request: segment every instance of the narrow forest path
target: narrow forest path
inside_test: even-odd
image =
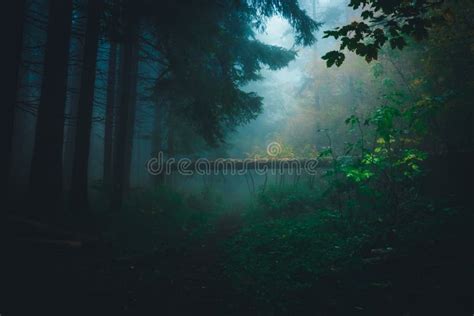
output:
[[[192,248],[180,261],[176,275],[177,277],[171,286],[174,292],[174,297],[170,297],[171,301],[176,305],[168,307],[170,314],[174,311],[183,309],[182,312],[191,311],[205,311],[208,313],[218,313],[226,304],[225,299],[232,296],[230,285],[225,280],[222,268],[222,261],[223,257],[221,244],[233,235],[239,230],[241,223],[241,219],[240,214],[233,212],[222,216],[217,222],[215,231],[198,247]]]
[[[94,291],[100,291],[101,286],[105,286],[101,296],[96,293],[92,297],[101,297],[108,296],[111,300],[105,306],[114,306],[114,300],[120,299],[120,312],[126,311],[135,314],[139,314],[157,310],[166,315],[188,315],[192,314],[215,315],[220,315],[227,309],[229,304],[226,300],[233,296],[231,284],[225,278],[222,261],[223,259],[222,244],[239,230],[242,223],[241,215],[237,212],[232,212],[221,216],[215,223],[215,230],[200,243],[195,243],[184,249],[174,249],[167,252],[165,256],[154,254],[115,260],[104,270],[110,269],[108,273],[110,279],[104,281],[103,272],[94,279],[104,283],[94,286]]]

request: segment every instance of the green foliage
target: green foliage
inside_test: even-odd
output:
[[[267,19],[274,15],[280,15],[292,25],[295,31],[297,45],[310,45],[315,41],[314,32],[319,28],[319,24],[311,19],[299,6],[297,1],[256,0],[252,1],[207,1],[203,3],[191,3],[180,1],[170,2],[164,6],[151,3],[146,7],[148,15],[155,29],[156,39],[160,57],[167,68],[157,81],[153,94],[158,98],[168,97],[175,115],[187,121],[209,144],[215,145],[224,140],[225,134],[233,129],[254,119],[261,113],[262,98],[254,92],[246,92],[241,89],[243,85],[261,78],[260,73],[263,67],[275,70],[283,68],[295,58],[297,52],[279,47],[265,44],[255,39],[257,30],[263,30]],[[196,12],[200,13],[196,19]]]
[[[321,24],[311,19],[300,7],[297,0],[251,0],[247,2],[250,6],[250,8],[254,9],[258,18],[256,25],[258,27],[263,25],[265,19],[274,15],[280,15],[284,17],[296,31],[296,45],[312,45],[315,41],[314,33],[321,25]],[[239,1],[240,5],[244,5],[244,1]]]
[[[241,231],[225,245],[228,255],[228,260],[225,267],[227,276],[232,279],[239,293],[247,293],[260,305],[267,309],[282,312],[290,305],[299,302],[288,302],[287,297],[296,297],[300,294],[312,288],[318,279],[343,267],[357,258],[352,257],[364,243],[366,239],[365,234],[347,236],[340,228],[339,215],[333,211],[327,210],[312,210],[301,213],[302,208],[313,205],[311,195],[303,199],[304,192],[298,193],[299,199],[291,194],[284,199],[279,198],[283,192],[273,191],[260,197],[257,209],[267,209],[268,216],[257,220],[254,216]]]
[[[466,248],[460,245],[468,239],[473,216],[451,201],[425,195],[421,188],[426,185],[427,166],[432,153],[438,153],[430,144],[440,145],[439,136],[445,133],[439,128],[440,116],[452,112],[460,102],[465,110],[452,115],[469,117],[471,103],[459,101],[460,96],[473,95],[463,76],[452,76],[448,59],[434,62],[436,55],[426,48],[414,45],[405,48],[408,37],[425,38],[429,22],[428,8],[414,7],[428,2],[352,1],[351,6],[366,5],[362,12],[363,22],[357,22],[326,34],[342,41],[341,47],[365,57],[367,61],[378,59],[377,63],[349,73],[347,82],[337,81],[346,86],[333,94],[328,93],[337,77],[319,68],[309,94],[318,98],[303,100],[308,104],[302,115],[309,121],[310,133],[318,135],[305,142],[296,137],[270,133],[282,147],[276,158],[314,157],[333,159],[333,163],[316,185],[268,186],[262,189],[243,213],[243,222],[230,239],[222,240],[220,257],[225,280],[230,280],[234,291],[228,298],[234,305],[251,305],[249,314],[306,314],[308,310],[315,313],[349,315],[355,312],[378,315],[381,310],[390,310],[396,316],[412,311],[412,290],[421,293],[426,289],[439,292],[439,269],[418,281],[419,277],[435,265],[443,266],[443,272],[449,278],[458,265],[440,259],[445,253],[461,257]],[[222,212],[221,201],[210,195],[184,197],[171,191],[161,189],[147,197],[141,192],[130,209],[141,210],[116,219],[133,228],[113,228],[114,236],[123,242],[131,237],[120,237],[120,232],[127,231],[127,236],[142,236],[133,244],[160,249],[190,247],[217,230]],[[237,40],[230,53],[213,48],[204,52],[220,52],[236,62],[231,78],[235,84],[257,80],[262,63],[276,70],[284,66],[295,54],[245,38]],[[223,92],[210,101],[242,98],[242,104],[228,109],[225,105],[207,119],[240,116],[243,102],[256,109],[261,101],[254,95],[240,95],[223,84],[225,76],[213,66],[216,62],[212,53],[204,64],[190,65],[189,87],[202,90],[203,102],[209,101],[205,95],[215,96],[214,87],[224,88]],[[340,66],[347,58],[341,51],[334,51],[325,56],[327,66]],[[255,147],[248,157],[270,158],[265,148]],[[191,81],[195,74],[202,79],[209,75],[216,83],[202,84]],[[263,16],[275,11],[275,6],[255,6]],[[394,49],[403,49],[409,57],[381,48],[387,43]],[[333,132],[335,126],[350,130],[347,138]],[[334,144],[340,139],[347,140],[342,157],[340,147]],[[297,117],[289,129],[306,122]],[[460,71],[471,65],[459,61],[457,67]],[[309,305],[305,313],[294,312],[304,304]],[[425,69],[437,74],[432,79],[425,73]],[[273,5],[284,6],[284,2],[268,1]],[[458,57],[467,51],[459,48]],[[419,68],[405,71],[414,64]],[[209,116],[205,108],[200,115]],[[447,46],[439,45],[440,50],[446,50]]]
[[[332,65],[336,64],[337,67],[341,66],[345,59],[345,55],[343,53],[336,51],[331,51],[322,57],[323,60],[326,60],[327,64],[327,67],[331,67]]]
[[[231,280],[238,298],[265,314],[283,314],[300,310],[324,310],[325,306],[337,303],[341,314],[354,310],[354,306],[374,306],[373,299],[382,293],[388,296],[393,295],[393,284],[399,283],[404,277],[405,270],[396,272],[392,267],[389,274],[376,274],[385,263],[406,261],[404,256],[410,256],[410,261],[406,264],[419,264],[417,260],[424,260],[417,245],[423,244],[431,248],[436,241],[452,234],[459,218],[455,210],[441,206],[437,207],[425,201],[414,204],[401,222],[393,222],[388,214],[377,211],[371,219],[360,216],[350,222],[337,210],[321,208],[322,199],[313,197],[314,193],[301,189],[274,189],[259,195],[257,204],[250,209],[242,229],[233,237],[221,245],[225,251],[224,273]],[[368,295],[369,289],[379,293]],[[305,212],[294,211],[305,208]]]
[[[412,37],[419,41],[428,37],[428,29],[435,23],[439,23],[443,21],[443,16],[437,13],[434,13],[434,9],[440,7],[443,1],[433,2],[425,0],[412,2],[406,1],[357,0],[352,0],[349,5],[356,11],[360,6],[363,9],[360,14],[362,21],[355,21],[347,25],[330,30],[325,31],[325,38],[332,37],[337,40],[341,41],[339,51],[332,51],[323,56],[329,68],[335,64],[339,67],[344,60],[345,55],[341,52],[346,49],[351,52],[363,57],[368,62],[378,59],[379,51],[388,41],[392,49],[403,49],[407,44],[406,37]]]
[[[277,217],[290,217],[314,211],[313,205],[315,205],[320,198],[321,193],[311,189],[307,186],[301,185],[302,186],[284,187],[282,188],[273,186],[262,192],[258,196],[257,201],[258,205],[250,210],[247,216],[260,218]]]
[[[358,138],[350,144],[346,153],[356,158],[338,157],[332,145],[319,151],[318,156],[322,158],[334,158],[334,164],[325,174],[326,186],[321,186],[318,190],[302,186],[287,188],[271,188],[259,194],[256,203],[247,213],[244,226],[238,234],[225,244],[227,259],[224,266],[227,275],[232,281],[239,295],[256,302],[260,309],[276,314],[298,309],[307,293],[318,293],[319,302],[338,300],[332,289],[318,287],[328,279],[338,279],[338,286],[357,292],[360,287],[367,287],[379,291],[389,291],[396,279],[383,279],[379,276],[370,276],[370,265],[394,256],[401,256],[412,251],[410,244],[424,237],[415,231],[423,231],[433,240],[438,238],[430,232],[443,230],[446,214],[439,208],[428,203],[420,194],[419,181],[425,173],[425,162],[429,155],[420,146],[420,139],[429,133],[428,122],[436,116],[441,106],[435,99],[424,96],[417,98],[397,90],[394,80],[387,76],[383,64],[373,65],[373,75],[380,83],[380,88],[383,92],[382,103],[364,116],[353,114],[344,121],[351,131],[358,130]],[[353,285],[354,275],[365,275],[368,280],[363,279],[359,285]],[[331,139],[327,131],[323,130],[331,143]],[[343,279],[346,272],[349,279]],[[289,302],[288,297],[295,298]]]
[[[384,73],[384,68],[382,64],[380,63],[375,63],[372,67],[371,69],[374,77],[377,78],[381,77]]]

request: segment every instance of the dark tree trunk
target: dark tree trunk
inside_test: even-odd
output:
[[[2,111],[0,115],[1,120],[1,126],[5,129],[0,132],[1,142],[0,146],[3,150],[0,161],[0,178],[2,183],[0,189],[2,195],[8,196],[8,181],[10,169],[10,163],[12,148],[13,127],[14,115],[17,98],[18,82],[23,40],[23,33],[25,9],[25,0],[16,0],[9,3],[8,8],[4,8],[4,14],[2,14],[2,30],[4,35],[3,39],[6,44],[2,48],[3,53],[5,54],[2,58],[2,76],[3,78],[1,87]]]
[[[174,158],[175,154],[175,126],[174,115],[172,112],[172,103],[168,101],[168,124],[167,153],[167,157],[170,158]],[[167,174],[165,180],[166,178],[166,184],[170,186],[171,188],[174,184],[174,178],[173,174]]]
[[[50,0],[50,4],[44,70],[38,114],[34,149],[31,169],[30,188],[34,205],[38,207],[38,211],[50,212],[44,216],[51,216],[62,207],[62,157],[63,149],[64,117],[67,83],[67,72],[72,15],[72,0]]]
[[[138,36],[138,23],[133,17],[129,16],[126,25],[126,32],[123,45],[122,46],[120,72],[120,89],[118,117],[118,121],[116,127],[117,131],[114,143],[113,172],[113,180],[112,209],[119,210],[122,206],[123,198],[128,188],[127,183],[128,175],[126,177],[127,165],[131,159],[126,157],[129,152],[128,148],[131,144],[130,136],[133,135],[134,109],[133,103],[136,92],[137,75],[136,71],[138,63],[138,54],[137,50]]]
[[[114,114],[116,90],[116,78],[117,56],[117,46],[116,42],[111,42],[108,59],[108,68],[107,89],[106,112],[105,117],[104,140],[104,150],[103,173],[103,180],[106,191],[110,193],[112,182],[112,165],[113,143],[113,136]]]
[[[73,208],[88,208],[88,167],[90,148],[90,142],[94,96],[96,72],[96,64],[99,38],[100,20],[103,7],[103,0],[89,0],[88,2],[86,31],[84,53],[84,66],[81,78],[81,87],[79,99],[77,126],[71,190],[71,204]]]
[[[158,158],[159,153],[163,150],[162,140],[163,138],[163,123],[162,125],[163,117],[163,113],[162,102],[160,98],[156,97],[157,100],[155,106],[155,113],[153,130],[152,143],[152,158]],[[154,186],[158,186],[163,184],[164,174],[152,175],[153,179],[152,182]]]
[[[138,73],[139,55],[138,40],[137,40],[133,50],[133,54],[132,59],[133,60],[131,74],[130,82],[132,89],[130,92],[129,111],[126,130],[127,132],[126,138],[125,155],[124,162],[125,160],[124,171],[124,193],[126,194],[130,189],[132,165],[133,141],[134,141],[136,112]]]
[[[73,118],[77,118],[79,98],[80,94],[84,49],[83,41],[79,41],[76,45],[71,44],[71,56],[77,56],[78,62],[77,62],[70,66],[68,76],[72,77],[68,83],[69,97],[66,106],[66,112],[69,117]],[[65,126],[65,134],[63,156],[63,169],[64,189],[70,192],[71,190],[71,184],[73,165],[75,146],[75,141],[77,125],[77,121],[74,119],[68,122]]]

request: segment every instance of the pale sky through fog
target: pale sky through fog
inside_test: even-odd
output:
[[[310,80],[313,75],[308,71],[312,62],[319,58],[332,47],[333,40],[322,39],[323,31],[333,26],[322,25],[316,36],[318,42],[311,47],[297,48],[298,54],[295,60],[283,69],[276,71],[265,69],[261,72],[263,79],[259,81],[250,83],[244,90],[256,92],[264,98],[263,111],[258,118],[247,125],[240,127],[231,138],[230,143],[239,143],[250,135],[254,144],[259,143],[262,147],[271,137],[260,127],[279,123],[283,119],[290,116],[298,110],[296,101],[298,92],[306,80]],[[293,30],[287,21],[281,17],[275,16],[267,20],[267,26],[264,32],[257,33],[257,39],[267,44],[279,46],[289,49],[293,49],[295,40]],[[323,19],[325,11],[329,8],[342,8],[347,6],[346,0],[316,0],[317,19]],[[301,1],[301,5],[311,16],[312,12],[312,0]],[[232,155],[239,155],[248,148],[233,148]]]

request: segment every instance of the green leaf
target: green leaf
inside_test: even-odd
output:
[[[327,66],[327,67],[331,67],[335,64],[338,67],[340,67],[344,61],[345,59],[345,55],[342,53],[338,51],[332,51],[327,53],[321,58],[324,60],[326,60]]]

